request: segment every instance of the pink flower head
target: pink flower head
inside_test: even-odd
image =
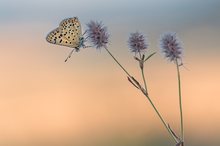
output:
[[[129,47],[132,53],[133,51],[136,55],[136,53],[140,53],[145,51],[147,49],[148,45],[144,36],[138,32],[134,33],[131,33],[128,41],[128,42]]]
[[[102,47],[107,47],[107,44],[109,40],[109,35],[107,31],[107,27],[103,26],[101,22],[97,22],[91,21],[87,24],[88,29],[87,30],[89,40],[91,41],[94,46],[98,49]]]
[[[176,33],[171,32],[167,32],[167,33],[162,34],[160,40],[160,47],[166,58],[167,58],[171,61],[174,61],[176,59],[181,59],[182,51],[183,49],[176,34]]]

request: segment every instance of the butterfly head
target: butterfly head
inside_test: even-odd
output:
[[[76,47],[75,48],[77,52],[81,49],[79,48],[85,48],[86,47],[84,43],[85,43],[85,40],[83,36],[82,35],[79,39],[79,45]]]
[[[78,46],[83,47],[86,45],[84,45],[85,41],[85,40],[83,36],[81,37],[80,37],[79,41],[80,45]]]

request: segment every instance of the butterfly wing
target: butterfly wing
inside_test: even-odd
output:
[[[64,37],[62,32],[61,32],[59,28],[57,28],[55,29],[48,34],[46,38],[46,40],[50,43],[60,45],[71,47],[71,42]]]
[[[79,21],[78,18],[75,17],[73,18],[64,19],[60,24],[59,27],[52,31],[47,35],[46,40],[50,43],[65,46],[73,48],[79,48],[80,46],[80,38],[82,35],[81,30],[81,26]]]

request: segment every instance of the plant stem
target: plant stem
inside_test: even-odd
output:
[[[141,64],[140,67],[142,75],[142,77],[143,79],[146,92],[146,95],[144,92],[145,97],[146,96],[153,108],[156,112],[158,116],[169,133],[177,144],[178,141],[174,135],[172,133],[168,127],[168,126],[163,118],[157,109],[149,96],[149,93],[148,93],[146,81],[144,73],[144,59],[143,61],[140,51],[139,53],[140,61],[139,63]]]
[[[144,73],[144,69],[143,68],[141,69],[142,77],[143,79],[146,92],[147,93],[148,93],[146,81]]]
[[[140,64],[140,66],[142,77],[143,79],[146,92],[147,94],[148,92],[145,76],[144,73],[144,60],[142,60],[142,57],[140,52],[139,51],[140,61],[142,61],[138,63],[142,63],[142,68]]]
[[[142,90],[142,92],[147,98],[156,112],[162,122],[165,127],[176,143],[178,143],[178,141],[169,129],[168,126],[161,115],[157,109],[148,95],[149,94],[145,94],[148,92],[144,93]],[[114,60],[122,69],[129,77],[132,77],[128,72],[118,61],[113,55],[107,48],[108,47],[104,47],[105,49]],[[147,89],[146,82],[144,75],[144,72],[142,68],[142,76],[144,80],[145,87],[145,91]]]
[[[123,70],[130,78],[131,76],[128,72],[117,60],[107,48],[108,47],[104,47],[105,49],[114,60]]]
[[[182,103],[182,99],[181,88],[181,84],[180,73],[179,66],[177,58],[176,59],[175,61],[177,69],[178,82],[179,96],[179,100],[180,114],[181,124],[180,122],[181,126],[181,139],[184,144],[184,133],[183,120],[183,116]]]
[[[144,94],[147,98],[152,106],[156,112],[158,116],[167,130],[172,137],[177,144],[178,142],[178,141],[172,133],[169,128],[165,121],[159,112],[150,98],[147,94]]]

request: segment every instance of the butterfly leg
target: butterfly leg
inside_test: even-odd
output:
[[[76,48],[73,48],[66,59],[65,60],[66,63],[67,61],[71,56],[75,49]]]
[[[83,36],[87,33],[87,29],[83,34],[82,36]]]
[[[93,46],[83,46],[83,48],[88,48]]]

